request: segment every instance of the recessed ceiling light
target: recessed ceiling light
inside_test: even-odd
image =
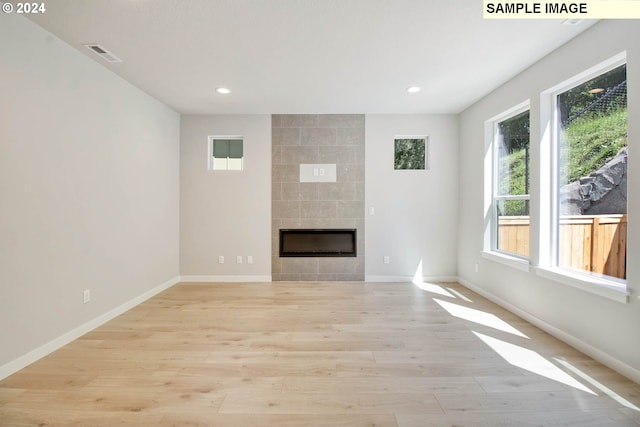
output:
[[[222,87],[218,87],[217,89],[216,87],[216,92],[220,93],[221,94],[229,94],[231,92],[228,88]]]
[[[405,90],[409,93],[415,93],[420,92],[421,88],[417,86],[412,86],[410,87],[409,87]]]
[[[566,19],[562,21],[561,24],[567,26],[575,26],[579,25],[584,21],[581,19]]]

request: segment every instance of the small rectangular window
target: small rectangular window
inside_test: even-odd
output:
[[[244,156],[243,149],[243,138],[240,136],[213,136],[209,138],[209,170],[232,170],[239,171],[243,170],[243,160]]]
[[[399,136],[394,139],[394,170],[424,170],[428,169],[427,152],[427,137],[423,136]]]

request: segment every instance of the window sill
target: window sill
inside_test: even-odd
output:
[[[521,271],[530,272],[531,270],[528,259],[512,256],[504,253],[492,251],[483,251],[482,254],[483,258],[499,263],[512,267]]]
[[[542,277],[600,296],[622,303],[628,303],[630,294],[627,290],[625,285],[614,280],[609,280],[602,277],[590,276],[585,274],[575,273],[564,269],[556,268],[547,268],[537,267],[536,274]]]

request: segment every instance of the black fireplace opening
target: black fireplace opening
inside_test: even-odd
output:
[[[356,229],[280,229],[279,253],[281,257],[357,257],[357,234]]]

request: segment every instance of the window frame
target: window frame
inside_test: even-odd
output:
[[[207,150],[208,154],[207,163],[207,168],[209,171],[222,172],[242,172],[244,169],[244,160],[245,156],[244,149],[244,137],[241,135],[209,135],[207,141],[208,146]],[[229,169],[228,164],[229,156],[225,157],[227,161],[227,168],[217,168],[215,165],[215,150],[214,146],[216,141],[220,141],[223,140],[240,140],[242,143],[242,157],[240,157],[240,161],[241,161],[239,169]],[[219,160],[223,157],[218,157]]]
[[[531,252],[529,257],[499,249],[498,244],[498,200],[526,200],[531,201],[531,193],[524,195],[499,195],[498,188],[499,146],[498,142],[499,132],[499,124],[528,111],[531,118],[530,100],[526,100],[491,118],[485,122],[485,210],[488,214],[485,220],[485,241],[483,253],[484,258],[499,262],[524,271],[529,271]],[[529,215],[531,223],[531,209]],[[529,231],[531,237],[531,225]]]
[[[395,135],[393,141],[393,167],[394,171],[413,171],[417,172],[430,170],[429,157],[429,148],[430,144],[428,135]],[[424,144],[424,168],[396,168],[395,158],[396,150],[396,145],[398,140],[406,140],[404,139],[422,140]]]
[[[536,273],[545,278],[620,302],[628,303],[629,293],[626,280],[568,268],[559,265],[559,245],[560,223],[559,189],[560,169],[559,119],[560,113],[557,100],[559,95],[571,89],[627,63],[626,52],[622,52],[586,70],[571,77],[541,93],[540,98],[540,187],[540,223],[538,239],[539,243],[538,263]]]

